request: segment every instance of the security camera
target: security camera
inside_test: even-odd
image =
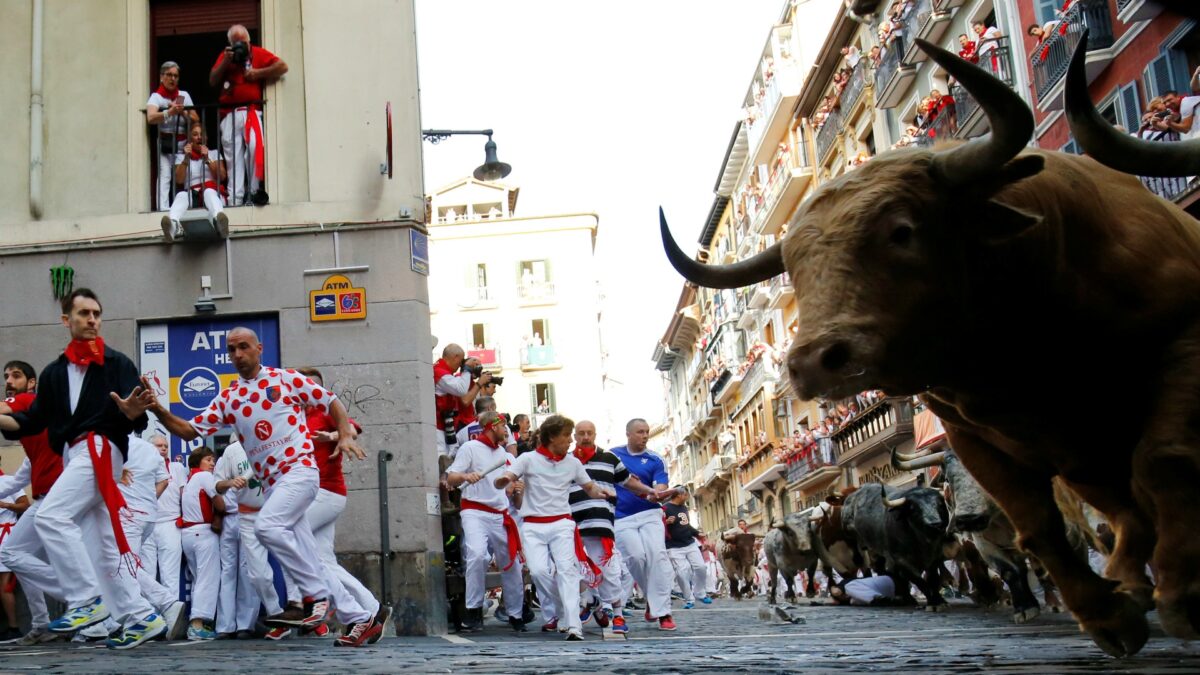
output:
[[[211,313],[217,310],[215,303],[209,296],[200,296],[194,304],[194,308],[197,313]]]

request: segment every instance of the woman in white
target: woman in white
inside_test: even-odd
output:
[[[225,512],[224,500],[218,492],[213,472],[215,460],[211,451],[202,447],[190,454],[188,463],[191,473],[181,499],[181,517],[178,523],[183,532],[182,546],[193,581],[192,594],[191,621],[187,631],[188,641],[216,639],[216,633],[204,625],[215,620],[221,576],[219,533],[213,530],[214,515]]]
[[[198,122],[194,122],[189,129],[188,141],[174,169],[176,184],[185,187],[173,198],[168,215],[163,217],[161,223],[164,235],[169,242],[183,235],[180,220],[187,209],[202,202],[222,237],[228,236],[228,218],[223,212],[223,200],[219,192],[220,185],[226,178],[225,162],[218,158],[215,150],[210,150],[204,143],[203,126]]]
[[[148,125],[157,127],[156,155],[158,164],[156,201],[158,210],[168,210],[174,192],[172,182],[174,167],[181,157],[183,147],[186,141],[190,123],[199,120],[196,112],[191,109],[193,102],[188,92],[178,89],[180,69],[175,61],[165,61],[160,68],[160,85],[149,97],[145,110]]]

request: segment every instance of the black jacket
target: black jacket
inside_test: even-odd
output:
[[[123,354],[106,346],[104,350],[105,365],[91,364],[86,371],[79,400],[74,415],[70,411],[70,395],[68,375],[69,362],[64,354],[47,366],[38,378],[37,396],[29,410],[12,416],[21,427],[19,431],[2,433],[6,439],[15,440],[47,430],[50,448],[60,455],[69,442],[90,431],[105,437],[127,457],[129,434],[145,430],[149,418],[144,414],[134,420],[127,419],[108,394],[115,391],[123,399],[141,384],[138,370],[131,360]]]
[[[700,534],[698,530],[691,526],[687,506],[668,503],[663,506],[667,516],[675,516],[676,520],[671,524],[667,526],[667,533],[666,548],[682,548],[693,543],[696,536]]]

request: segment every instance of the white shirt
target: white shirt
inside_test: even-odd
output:
[[[312,457],[313,447],[305,422],[304,408],[311,404],[323,413],[336,397],[311,379],[292,370],[263,366],[255,377],[249,380],[239,377],[215,398],[207,409],[192,420],[191,425],[200,435],[212,435],[227,425],[234,428],[257,478],[269,490],[282,474],[295,467],[317,469],[316,460]]]
[[[235,441],[228,446],[217,461],[213,472],[217,481],[224,481],[239,477],[252,476],[249,462],[241,445]],[[241,495],[247,489],[235,489],[231,488],[222,494],[226,507],[225,513],[237,513]]]
[[[988,27],[982,36],[979,36],[979,44],[978,55],[984,55],[996,49],[998,45],[997,39],[1001,36],[999,29],[995,27]]]
[[[492,449],[480,440],[470,440],[462,444],[447,472],[466,473],[483,471],[496,466],[501,460],[505,460],[505,465],[511,465],[514,458],[503,447]],[[501,473],[488,473],[479,482],[462,486],[462,497],[503,511],[508,509],[509,501],[505,491],[494,486],[494,481]]]
[[[31,483],[31,465],[29,459],[25,458],[16,473],[8,475],[0,475],[0,494],[6,494],[25,490]]]
[[[88,365],[81,366],[74,363],[68,362],[68,368],[69,400],[71,413],[74,413],[77,407]]]
[[[569,490],[572,483],[583,485],[593,482],[578,459],[569,454],[557,462],[553,462],[537,452],[528,452],[516,458],[509,466],[507,470],[523,480],[525,485],[522,507],[519,514],[523,517],[536,516],[553,516],[572,513],[569,502]]]
[[[444,375],[435,385],[435,395],[445,395],[449,394],[462,397],[467,394],[469,390],[471,382],[471,373],[464,371],[457,375]]]
[[[1190,96],[1182,99],[1180,106],[1180,114],[1181,120],[1194,116],[1197,107],[1200,106],[1200,96]],[[1181,139],[1186,140],[1200,136],[1200,123],[1194,120],[1191,129],[1185,134],[1181,134]]]
[[[890,598],[895,596],[895,584],[891,577],[885,576],[873,576],[853,580],[846,583],[844,589],[847,595],[851,600],[851,604],[866,605],[879,598],[884,597]]]
[[[183,465],[177,462],[168,462],[156,453],[156,459],[162,466],[169,476],[169,483],[157,500],[157,511],[156,522],[174,522],[181,516],[181,494],[187,482],[189,472]]]
[[[7,508],[0,508],[0,526],[9,523],[15,523],[17,520],[17,513]],[[12,492],[4,496],[0,496],[0,502],[5,502],[14,503],[19,499],[25,495],[23,488]],[[0,536],[3,536],[4,532],[0,531]],[[5,495],[1,491],[0,495]]]
[[[214,474],[210,471],[197,471],[189,480],[184,490],[181,501],[181,513],[183,521],[190,523],[208,523],[212,521],[213,512],[205,508],[200,497],[201,493],[207,494],[210,499],[217,496]]]
[[[186,137],[190,121],[185,110],[185,114],[165,114],[163,122],[158,125],[160,133]],[[160,111],[166,111],[175,101],[159,94],[157,90],[152,92],[147,102],[147,106],[154,105]],[[183,96],[183,102],[185,106],[193,106],[193,102],[187,91],[177,90],[177,96]]]
[[[128,508],[132,511],[139,512],[149,519],[157,516],[158,506],[156,486],[159,481],[169,480],[170,476],[156,447],[138,437],[130,435],[128,456],[123,467],[132,474],[132,485],[117,484],[125,498]]]

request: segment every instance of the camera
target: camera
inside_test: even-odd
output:
[[[473,367],[464,367],[465,372],[470,373],[474,378],[478,378],[483,374],[484,370],[483,366],[481,364]],[[503,377],[495,374],[492,374],[490,382],[499,385],[503,385]]]
[[[233,61],[240,65],[244,64],[249,60],[250,54],[250,47],[248,43],[244,41],[238,40],[231,43],[232,57]]]

